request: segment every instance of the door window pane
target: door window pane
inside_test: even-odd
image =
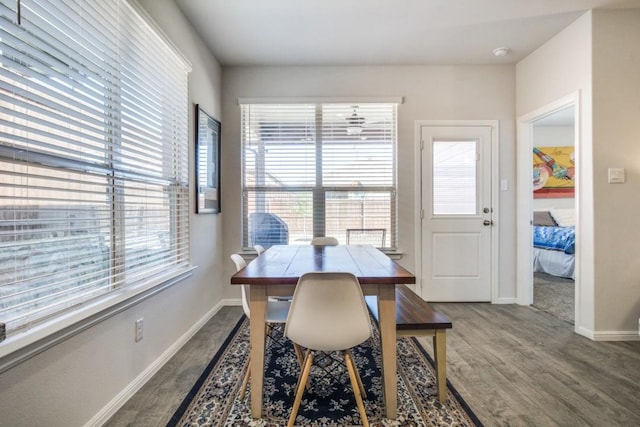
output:
[[[433,155],[432,171],[433,175],[433,215],[472,215],[477,213],[477,197],[476,193],[477,183],[476,159],[477,147],[477,142],[472,140],[468,141],[434,141],[432,149]]]

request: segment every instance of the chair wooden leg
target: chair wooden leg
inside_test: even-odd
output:
[[[265,326],[265,348],[267,347],[267,343],[269,339],[274,342],[276,342],[275,341],[272,336],[273,330],[273,324],[271,323],[266,323]]]
[[[294,343],[293,342],[294,351],[300,367],[302,368],[304,362],[304,358],[302,349],[298,344]]]
[[[360,392],[363,398],[366,399],[367,395],[365,390],[360,376],[352,354],[350,350],[346,350],[346,354],[347,353],[350,355],[351,359],[354,363],[354,369],[356,376],[357,381]]]
[[[300,367],[302,372],[302,370],[304,362],[304,357],[302,347],[295,343],[293,343],[294,349],[294,351]],[[310,386],[307,380],[306,387],[307,391],[310,391]]]
[[[307,350],[302,369],[301,374],[296,389],[296,394],[290,417],[287,426],[289,427],[293,427],[301,401],[311,368],[313,358],[311,350]]]
[[[244,399],[244,398],[248,384],[249,379],[250,377],[251,369],[250,358],[249,361],[245,375],[243,381],[240,392],[240,399]]]
[[[240,396],[239,394],[240,399],[244,399],[244,398],[250,377],[251,369],[250,358],[248,361],[249,363],[243,381],[240,391]],[[302,348],[297,344],[293,343],[295,354],[301,368],[303,367],[304,359]],[[309,386],[307,384],[307,390],[309,390]]]
[[[352,357],[349,352],[345,352],[345,361],[349,374],[355,398],[362,421],[363,426],[369,427],[368,418],[367,418],[360,390],[360,385],[358,381],[359,376]]]

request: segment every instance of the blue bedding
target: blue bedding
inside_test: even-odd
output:
[[[567,254],[575,254],[575,231],[574,227],[563,227],[541,226],[533,226],[533,237],[534,247],[562,251]]]

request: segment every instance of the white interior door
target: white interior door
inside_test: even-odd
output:
[[[421,126],[422,235],[421,239],[422,273],[421,282],[422,296],[428,301],[491,301],[492,231],[491,161],[492,133],[491,126]]]

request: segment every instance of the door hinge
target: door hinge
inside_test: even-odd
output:
[[[420,143],[420,150],[422,151],[424,148],[424,140],[421,140]]]
[[[424,209],[421,209],[420,214],[420,218],[423,219],[424,219]]]

